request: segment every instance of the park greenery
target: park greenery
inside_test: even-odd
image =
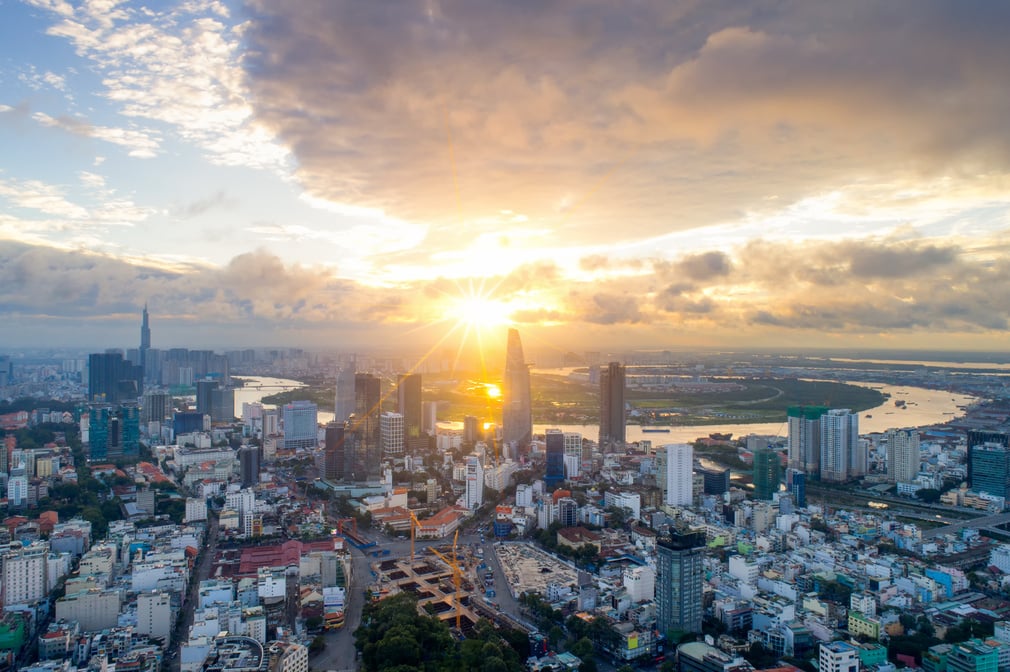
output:
[[[355,646],[361,657],[365,672],[453,672],[519,672],[529,648],[524,634],[512,631],[499,630],[483,619],[477,624],[462,643],[454,639],[447,625],[435,617],[419,613],[415,598],[406,592],[365,605],[362,617],[362,625],[355,631]]]

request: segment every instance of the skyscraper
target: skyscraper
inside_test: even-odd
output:
[[[324,479],[338,481],[344,479],[346,471],[345,432],[345,424],[339,420],[327,424],[325,428]]]
[[[334,414],[336,422],[346,422],[350,416],[356,412],[355,401],[355,367],[354,362],[340,369],[337,375],[336,382]]]
[[[515,329],[509,329],[507,343],[505,371],[503,383],[503,443],[508,444],[515,444],[520,454],[528,449],[532,440],[532,413],[530,379],[529,371],[525,362],[519,332]]]
[[[982,430],[970,430],[967,435],[967,475],[969,488],[974,492],[1010,498],[1010,434],[1002,432]]]
[[[260,464],[259,455],[259,451],[257,447],[246,445],[239,449],[238,454],[240,465],[241,483],[243,488],[255,486],[259,481]]]
[[[428,441],[421,443],[422,429],[422,379],[421,374],[400,374],[397,380],[397,410],[403,418],[403,428],[404,444],[407,451],[412,454],[426,446]]]
[[[404,452],[404,418],[400,413],[386,412],[380,416],[380,434],[382,442],[383,451],[383,455],[388,456],[402,456]]]
[[[476,455],[466,456],[465,463],[466,477],[464,496],[464,506],[470,510],[474,510],[483,504],[484,484],[484,471],[479,459]]]
[[[680,533],[673,530],[669,537],[660,537],[657,543],[657,569],[656,582],[657,628],[668,636],[668,641],[678,641],[678,634],[701,632],[703,609],[702,591],[704,574],[703,564],[705,537],[703,532]]]
[[[90,353],[88,368],[88,401],[102,401],[113,404],[126,400],[134,400],[139,397],[142,387],[143,369],[124,359],[121,352]]]
[[[788,434],[788,466],[793,469],[800,470],[814,477],[819,476],[820,470],[821,436],[821,428],[820,417],[829,410],[825,406],[795,406],[787,408]]]
[[[381,381],[377,376],[366,373],[356,373],[355,378],[355,409],[354,416],[349,423],[350,429],[358,434],[365,468],[370,476],[377,476],[380,472],[380,455],[381,443],[379,418],[381,410]]]
[[[820,457],[820,477],[822,481],[835,482],[843,482],[854,476],[865,474],[865,458],[860,460],[860,445],[858,429],[858,415],[853,413],[848,409],[830,409],[820,417],[821,446]],[[864,467],[860,470],[860,461]]]
[[[611,452],[616,448],[623,446],[626,440],[625,401],[625,367],[617,362],[610,362],[607,368],[600,373],[600,423],[599,444],[601,452]]]
[[[145,303],[142,315],[141,335],[138,362],[142,372],[142,384],[145,382],[156,382],[155,371],[158,367],[155,365],[154,358],[151,348],[151,334],[147,304]]]
[[[546,470],[544,480],[545,485],[549,490],[553,490],[563,482],[565,477],[564,458],[564,433],[559,429],[548,429],[545,434],[546,452]]]
[[[768,501],[773,499],[774,493],[778,491],[781,481],[781,461],[778,452],[766,447],[756,449],[753,453],[753,479],[755,499]]]
[[[666,454],[666,504],[670,506],[690,506],[693,502],[693,446],[689,444],[669,444],[664,447]]]
[[[301,448],[311,448],[316,445],[318,428],[317,417],[318,410],[316,404],[303,400],[297,400],[283,406],[283,418],[284,446],[285,450],[289,450]]]
[[[890,429],[886,432],[887,448],[887,462],[888,480],[895,483],[911,483],[920,470],[920,439],[918,431]]]

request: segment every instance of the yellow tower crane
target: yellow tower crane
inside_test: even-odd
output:
[[[421,525],[415,514],[411,511],[409,512],[410,518],[411,541],[410,564],[411,572],[414,573],[415,545],[415,541],[416,531]]]
[[[456,551],[459,531],[457,530],[455,534],[452,549],[452,558],[451,560],[434,548],[429,549],[434,553],[453,570],[453,577],[455,589],[456,615],[456,627],[457,631],[461,631],[461,586],[462,572],[457,560]]]

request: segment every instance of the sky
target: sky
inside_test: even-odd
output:
[[[625,347],[853,347],[1005,350],[1010,323],[1010,125],[1010,4],[977,0],[872,2],[608,0],[219,1],[0,0],[0,341],[8,346],[133,346],[139,339],[139,313],[149,304],[155,346],[437,347],[464,335],[502,341],[508,326],[520,329],[525,343],[578,350]]]

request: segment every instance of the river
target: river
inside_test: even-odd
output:
[[[963,414],[962,408],[978,400],[973,396],[923,388],[867,382],[847,382],[851,384],[880,390],[891,397],[879,406],[861,413],[859,423],[861,433],[882,432],[892,428],[911,428],[943,423]],[[752,434],[786,436],[788,424],[782,423],[749,423],[671,426],[668,432],[644,432],[642,426],[628,424],[626,434],[628,442],[650,440],[655,443],[689,442],[712,433],[731,434],[736,437]],[[245,382],[245,387],[235,389],[236,417],[241,417],[242,403],[260,402],[264,396],[306,386],[299,381],[259,376],[240,376]],[[563,431],[577,432],[594,441],[599,433],[598,425],[574,425],[534,424],[534,434],[543,434],[547,428],[557,428]],[[321,425],[333,420],[333,412],[319,411],[318,420]],[[438,422],[441,428],[462,428],[462,423]],[[904,409],[896,407],[894,401],[905,400]]]

